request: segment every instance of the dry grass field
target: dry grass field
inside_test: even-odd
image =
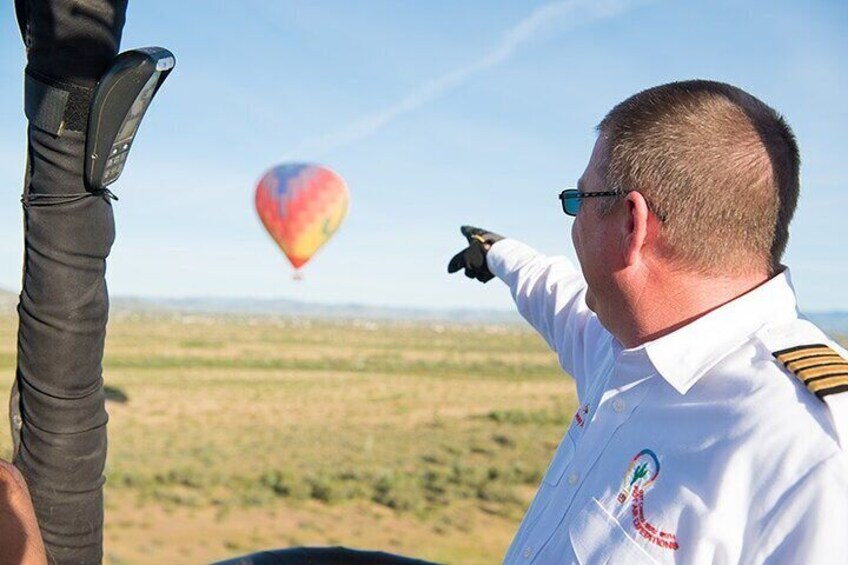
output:
[[[122,316],[110,321],[104,374],[111,391],[106,497],[106,562],[113,564],[146,563],[203,563],[266,548],[334,544],[394,551],[444,563],[485,564],[499,562],[575,408],[572,382],[562,376],[554,356],[539,338],[524,328],[271,319]],[[0,355],[6,387],[14,374],[15,317],[0,317]],[[8,433],[0,434],[0,455],[9,455]]]

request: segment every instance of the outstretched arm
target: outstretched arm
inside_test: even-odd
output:
[[[582,384],[582,359],[587,339],[592,336],[591,328],[594,317],[585,302],[585,284],[579,272],[566,257],[548,257],[515,240],[505,240],[494,245],[486,258],[491,271],[508,285],[519,312],[547,342],[550,348],[557,352],[562,367],[577,380],[578,386]]]
[[[466,276],[485,282],[496,276],[508,285],[520,313],[558,354],[561,366],[577,380],[578,393],[582,393],[584,357],[587,340],[603,339],[604,332],[585,302],[585,283],[579,271],[564,257],[548,257],[515,240],[507,239],[482,229],[464,226],[461,231],[469,241],[469,247],[454,256],[449,266],[449,273],[465,269]]]

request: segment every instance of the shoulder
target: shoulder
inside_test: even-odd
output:
[[[771,358],[767,361],[778,371],[788,378],[805,404],[831,432],[832,437],[848,452],[848,352],[824,333],[821,329],[805,319],[798,319],[782,324],[765,326],[755,336],[763,354]]]
[[[842,448],[848,444],[848,437],[841,436],[837,425],[838,415],[803,380],[806,374],[797,375],[791,370],[798,367],[781,361],[782,351],[803,351],[810,345],[812,354],[833,351],[827,355],[844,355],[844,351],[809,321],[797,319],[762,327],[725,354],[693,391],[709,400],[722,415],[727,427],[724,433],[736,437],[735,446],[744,450],[755,460],[764,465],[780,463],[784,468],[792,462],[798,463],[797,470],[809,468],[830,457],[848,457]]]
[[[807,524],[818,523],[803,509],[816,507],[826,515],[835,506],[844,505],[848,495],[848,437],[841,435],[837,422],[846,415],[835,412],[825,400],[840,393],[820,398],[810,385],[810,379],[822,378],[804,372],[804,367],[837,365],[836,370],[848,369],[845,350],[809,321],[796,319],[762,327],[740,347],[729,354],[719,363],[709,386],[713,395],[721,395],[726,401],[720,409],[726,416],[727,434],[736,439],[726,454],[734,469],[751,477],[752,485],[751,528],[763,527],[775,520],[774,513],[786,512],[786,516],[801,519]],[[797,359],[813,360],[809,363],[791,364]],[[843,524],[847,513],[842,512],[839,518]],[[822,364],[815,356],[826,356]]]
[[[845,351],[819,328],[805,319],[800,318],[763,326],[752,337],[750,343],[753,348],[752,366],[767,383],[786,388],[788,384],[806,404],[826,409],[826,405],[822,401],[822,395],[817,395],[816,381],[810,380],[819,377],[818,370],[821,366],[828,366],[833,363],[838,365],[837,372],[848,371],[848,362],[845,358]]]

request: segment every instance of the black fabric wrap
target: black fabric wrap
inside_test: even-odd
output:
[[[20,446],[14,461],[28,482],[45,543],[52,562],[60,564],[99,563],[102,558],[103,495],[107,416],[102,385],[102,359],[108,310],[108,299],[105,277],[106,260],[114,239],[113,210],[108,196],[87,193],[83,185],[81,161],[84,150],[83,134],[67,134],[57,138],[30,126],[29,169],[24,199],[25,249],[23,287],[18,308],[19,318],[17,383],[20,396]]]
[[[20,17],[28,19],[21,25],[27,45],[28,69],[57,80],[71,83],[86,88],[93,88],[118,52],[128,0],[16,0],[16,10]]]
[[[50,85],[66,85],[71,113],[64,113],[65,127],[57,136],[30,124],[28,131],[28,160],[23,198],[24,220],[24,247],[23,284],[19,304],[18,358],[16,384],[21,398],[16,407],[22,422],[18,448],[13,461],[27,480],[50,562],[61,565],[102,563],[103,495],[107,416],[102,384],[102,363],[108,308],[105,267],[115,234],[112,205],[108,195],[87,193],[83,178],[85,140],[86,101],[71,102],[93,88],[117,53],[124,21],[127,0],[15,0],[27,49],[27,75]]]

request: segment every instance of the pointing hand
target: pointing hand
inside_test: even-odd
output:
[[[484,283],[495,277],[487,266],[486,255],[493,244],[504,237],[480,228],[469,226],[461,226],[461,232],[468,240],[468,247],[455,255],[448,264],[448,273],[453,273],[463,269],[467,277],[474,278]]]

